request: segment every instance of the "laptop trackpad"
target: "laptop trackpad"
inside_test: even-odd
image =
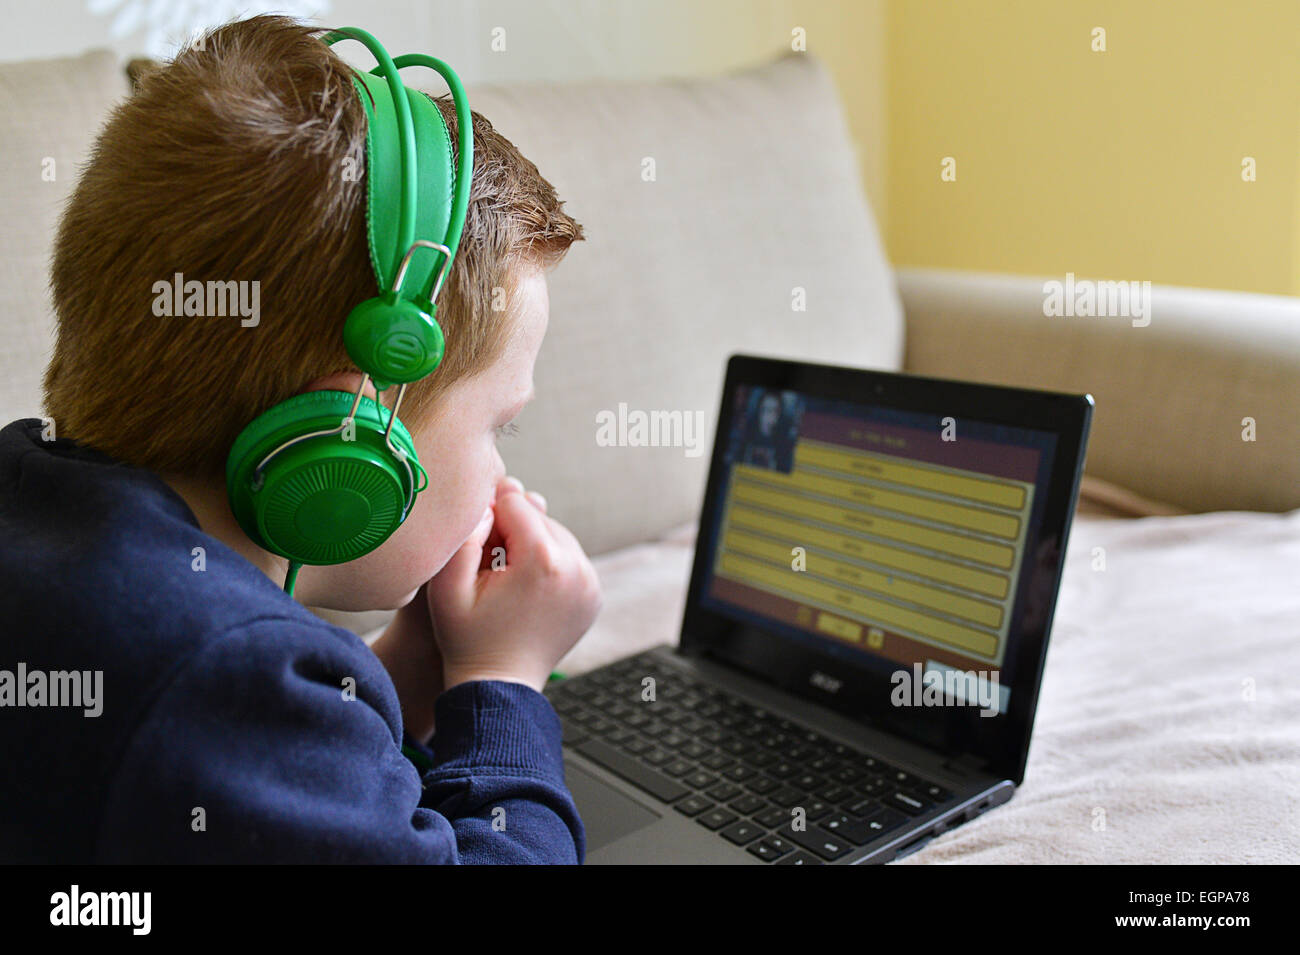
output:
[[[586,831],[587,851],[592,851],[657,821],[660,817],[567,759],[565,765],[566,781],[577,807]]]

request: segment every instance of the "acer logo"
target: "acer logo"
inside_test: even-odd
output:
[[[819,671],[813,671],[810,677],[810,682],[813,686],[830,693],[837,693],[840,689],[842,685],[842,681]]]

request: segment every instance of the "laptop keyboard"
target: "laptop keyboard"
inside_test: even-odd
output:
[[[950,799],[953,794],[935,784],[702,682],[646,653],[548,687],[547,694],[561,720],[566,745],[761,860],[778,864],[819,864],[836,860]],[[644,678],[655,679],[655,702],[642,701]],[[805,826],[795,829],[794,808],[803,808]]]

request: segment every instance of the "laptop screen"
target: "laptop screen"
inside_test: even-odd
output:
[[[896,691],[911,693],[932,684],[952,702],[981,706],[986,716],[1006,714],[1017,673],[1013,626],[1026,565],[1035,551],[1057,439],[1052,432],[826,398],[793,390],[736,384],[730,421],[722,422],[721,492],[709,518],[710,557],[699,594],[703,607],[818,653],[893,679]]]
[[[965,758],[1018,782],[1022,777],[1091,418],[1091,397],[735,354],[729,361],[681,636],[681,652],[710,658],[862,723]]]

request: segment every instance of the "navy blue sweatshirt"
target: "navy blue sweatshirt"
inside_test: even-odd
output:
[[[404,754],[399,700],[387,671],[361,639],[312,615],[238,554],[201,530],[188,505],[152,472],[125,465],[68,440],[42,441],[41,421],[27,418],[0,429],[0,862],[228,862],[575,863],[585,856],[585,832],[564,780],[559,719],[544,696],[527,686],[495,680],[460,684],[436,701],[431,770],[422,773]]]

